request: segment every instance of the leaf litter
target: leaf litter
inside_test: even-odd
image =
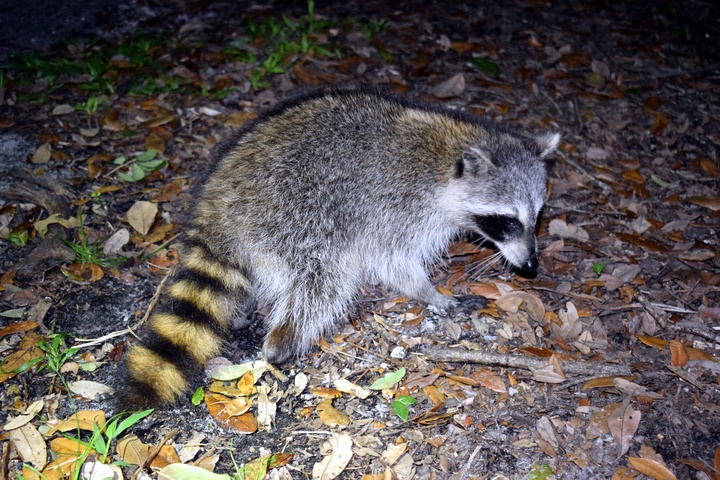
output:
[[[702,43],[706,6],[644,11],[632,5],[554,5],[541,27],[525,21],[537,6],[487,5],[481,11],[443,2],[418,8],[359,10],[340,3],[282,12],[272,5],[236,14],[229,4],[208,6],[211,16],[188,10],[182,28],[168,14],[133,41],[55,47],[45,54],[26,57],[25,69],[4,70],[0,87],[0,135],[19,134],[32,140],[10,187],[0,192],[0,300],[2,304],[2,418],[7,429],[9,467],[34,480],[33,468],[52,478],[73,474],[85,478],[134,475],[132,469],[108,464],[110,453],[158,478],[468,478],[469,473],[523,478],[549,471],[557,478],[632,478],[640,473],[653,478],[719,477],[720,455],[713,433],[720,430],[716,328],[720,280],[717,237],[718,179],[717,62]],[[87,399],[112,386],[128,333],[141,323],[158,286],[182,254],[177,226],[187,219],[192,187],[208,164],[209,150],[233,127],[241,126],[289,89],[350,80],[383,84],[400,93],[413,93],[533,131],[558,130],[564,135],[539,236],[541,268],[536,280],[513,276],[492,259],[492,251],[464,241],[452,248],[435,278],[443,293],[459,296],[462,307],[444,313],[370,288],[361,314],[284,373],[256,361],[259,341],[235,339],[204,388],[200,407],[178,406],[137,420],[123,438],[107,440],[105,412],[114,413],[106,397]],[[70,358],[37,347],[59,331],[88,346]],[[77,262],[53,242],[57,235],[86,250]],[[48,365],[61,357],[68,367],[49,375]],[[158,42],[153,30],[170,32],[176,42]],[[38,92],[45,92],[45,102],[30,109],[27,105]],[[304,40],[282,26],[308,29]],[[494,30],[491,24],[525,26]],[[81,435],[85,444],[59,434]],[[679,36],[681,24],[695,35]],[[122,256],[121,266],[106,262]],[[94,77],[88,66],[104,70]]]

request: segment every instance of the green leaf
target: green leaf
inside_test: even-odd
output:
[[[481,70],[489,75],[494,78],[497,78],[500,74],[500,70],[498,65],[484,58],[480,57],[476,57],[471,60],[475,67]]]
[[[133,163],[131,167],[131,176],[136,182],[141,180],[144,179],[146,175],[146,171],[137,163]]]
[[[136,180],[131,176],[123,172],[117,172],[118,177],[122,180],[128,182],[136,182]]]
[[[131,415],[120,423],[115,433],[116,436],[118,436],[123,432],[138,422],[142,419],[148,416],[153,413],[154,409],[149,409],[139,412],[135,413]]]
[[[204,391],[203,387],[198,387],[193,394],[191,399],[191,403],[195,406],[201,405],[200,404],[204,398]]]
[[[136,157],[136,158],[138,162],[146,162],[153,159],[157,156],[157,150],[155,149],[151,149],[145,152],[144,152]]]
[[[403,367],[398,370],[394,372],[390,372],[384,375],[375,381],[369,388],[373,390],[382,390],[390,388],[401,380],[404,376],[407,370]]]
[[[391,407],[393,408],[395,412],[404,422],[408,422],[409,411],[407,407],[403,402],[396,400],[391,403]]]
[[[184,464],[170,464],[163,468],[159,472],[159,478],[167,478],[175,480],[232,480],[232,477],[226,474],[215,474],[201,467]]]
[[[138,161],[137,163],[141,168],[147,172],[157,170],[164,167],[167,163],[167,161],[163,159],[157,159],[159,160],[141,161],[143,162]]]
[[[121,157],[117,157],[113,162],[113,164],[118,165],[123,165],[127,160],[128,159],[124,156],[119,156]]]
[[[592,269],[595,274],[599,276],[601,275],[605,267],[605,264],[598,262],[592,264]]]
[[[395,400],[402,403],[407,406],[411,405],[416,403],[417,401],[414,397],[406,395],[401,395]]]

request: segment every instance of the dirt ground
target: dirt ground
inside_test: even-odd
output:
[[[6,368],[30,334],[16,324],[47,338],[51,331],[67,333],[67,346],[101,338],[75,355],[68,364],[94,363],[94,371],[67,369],[66,381],[86,380],[117,388],[118,362],[148,309],[160,285],[182,253],[182,223],[188,218],[192,188],[210,164],[209,151],[222,138],[276,100],[319,85],[360,82],[487,117],[528,133],[559,131],[563,140],[551,171],[551,190],[539,231],[540,273],[527,280],[496,264],[482,263],[492,251],[462,239],[433,271],[436,284],[462,299],[459,307],[442,312],[404,299],[380,287],[367,286],[362,304],[336,332],[299,361],[258,379],[250,415],[263,418],[262,409],[275,407],[270,428],[253,432],[217,416],[204,402],[159,409],[130,429],[151,450],[163,439],[177,451],[199,440],[201,448],[182,462],[198,462],[220,474],[236,475],[235,467],[268,454],[292,454],[268,471],[266,478],[322,478],[313,470],[324,458],[334,460],[344,448],[352,453],[336,478],[415,478],[419,479],[544,478],[583,479],[720,478],[720,166],[720,9],[710,1],[684,2],[406,2],[390,5],[379,1],[318,4],[309,28],[306,3],[177,2],[121,9],[122,16],[100,19],[97,43],[85,41],[85,54],[63,42],[46,48],[33,58],[77,60],[90,52],[112,51],[112,68],[99,75],[71,71],[53,76],[44,62],[7,60],[0,82],[0,351]],[[46,405],[33,424],[68,418],[75,409],[119,412],[110,395],[77,394],[72,406],[57,375],[31,368],[2,377],[0,423],[10,422],[40,398]],[[80,228],[55,224],[43,238],[36,222],[54,214],[73,219],[82,210],[87,241],[102,244],[124,227],[130,239],[107,255],[129,257],[122,265],[83,265],[56,235],[81,243]],[[302,25],[312,46],[303,52],[284,50],[276,72],[266,58],[282,48],[261,34],[249,35],[248,17],[258,26]],[[261,310],[257,322],[231,339],[217,365],[238,364],[259,358],[263,332]],[[137,182],[123,181],[113,160],[153,149],[168,163]],[[2,479],[31,462],[8,432],[2,434]],[[349,393],[336,382],[342,378],[366,389],[378,378],[403,368],[407,375],[383,390]],[[141,233],[126,213],[140,201],[156,205],[146,231]],[[164,462],[121,468],[124,477],[151,475],[175,458],[164,452]],[[407,423],[396,414],[401,395],[414,398]],[[125,38],[148,48],[121,47]],[[209,393],[209,378],[196,380]]]

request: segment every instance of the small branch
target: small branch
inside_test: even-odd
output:
[[[511,368],[534,369],[540,369],[547,366],[547,360],[540,358],[528,357],[457,349],[441,347],[430,347],[423,352],[428,360],[444,362],[473,363],[488,365],[493,365]],[[563,372],[575,375],[612,376],[628,376],[632,374],[630,368],[624,365],[612,364],[601,362],[567,361],[559,360]]]

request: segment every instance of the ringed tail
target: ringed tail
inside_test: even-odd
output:
[[[149,319],[149,330],[141,343],[132,346],[126,356],[124,365],[127,382],[121,394],[123,405],[141,407],[171,403],[189,390],[191,379],[198,378],[206,362],[219,354],[239,301],[250,286],[249,278],[240,270],[220,261],[205,244],[195,240],[182,260],[174,282],[165,295],[165,300]]]

